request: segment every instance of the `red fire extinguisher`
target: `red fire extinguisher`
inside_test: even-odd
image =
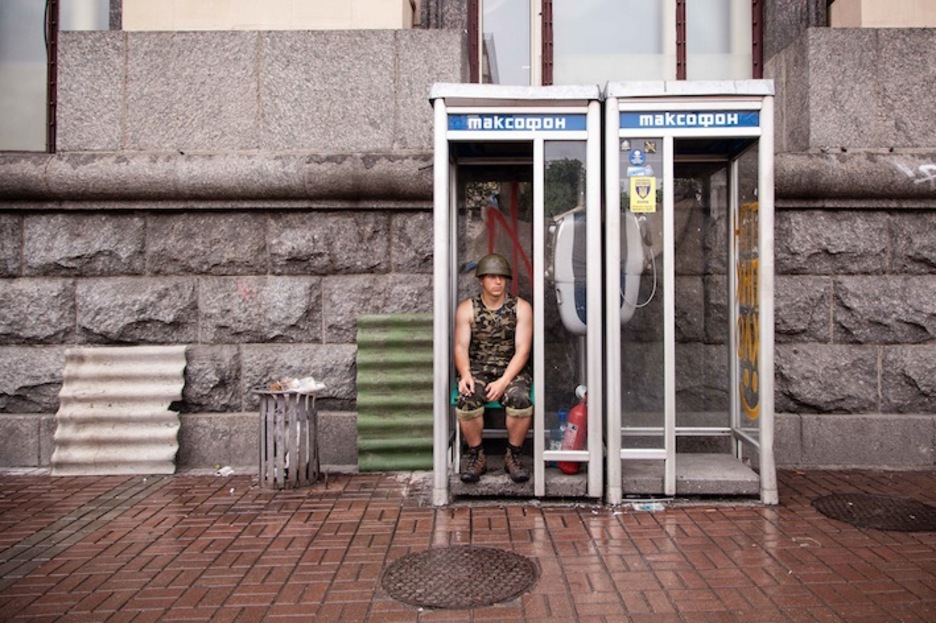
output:
[[[579,386],[575,391],[580,400],[569,412],[561,447],[562,450],[581,450],[585,448],[587,435],[587,393],[584,386]],[[577,474],[580,469],[580,462],[560,461],[557,466],[565,474]]]

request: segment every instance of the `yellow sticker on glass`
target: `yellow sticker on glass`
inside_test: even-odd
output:
[[[638,213],[656,213],[656,177],[630,177],[630,190],[629,195],[631,212]]]

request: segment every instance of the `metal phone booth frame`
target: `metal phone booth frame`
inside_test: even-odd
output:
[[[696,150],[695,163],[720,162],[720,180],[725,180],[726,224],[721,225],[728,257],[718,278],[727,282],[727,321],[719,328],[726,342],[729,377],[720,395],[731,424],[716,431],[739,463],[748,450],[758,479],[761,502],[776,505],[778,498],[773,447],[774,409],[774,320],[773,299],[774,277],[773,82],[763,80],[713,82],[647,82],[609,83],[605,87],[606,238],[606,292],[616,292],[625,259],[621,257],[623,219],[639,219],[644,208],[661,228],[657,240],[662,258],[662,337],[653,361],[662,360],[662,386],[655,386],[663,412],[654,411],[650,419],[662,417],[663,422],[634,433],[628,420],[640,421],[639,408],[628,409],[628,399],[637,404],[640,397],[628,397],[621,368],[642,346],[636,338],[622,347],[622,323],[607,321],[605,402],[608,458],[606,502],[617,505],[628,491],[622,487],[622,465],[630,460],[663,465],[663,494],[670,497],[679,493],[677,481],[677,436],[710,434],[714,429],[681,427],[677,423],[677,381],[674,270],[677,258],[674,248],[674,158],[680,150]],[[745,157],[746,187],[752,191],[743,205],[739,197],[739,158]],[[653,435],[653,443],[622,445],[622,434]],[[610,294],[605,301],[607,319],[618,314],[618,302]],[[656,375],[637,369],[629,379]]]
[[[533,467],[529,485],[533,496],[548,496],[547,461],[570,461],[586,464],[587,497],[601,498],[603,491],[602,404],[602,270],[600,253],[590,253],[587,262],[587,330],[579,337],[587,355],[583,383],[587,383],[590,417],[585,450],[548,451],[546,445],[546,413],[555,409],[550,403],[551,386],[545,375],[544,313],[546,292],[546,231],[549,225],[544,210],[544,154],[547,148],[561,150],[567,141],[577,141],[575,149],[584,148],[582,211],[586,216],[583,228],[591,249],[601,248],[601,107],[599,86],[529,87],[482,84],[437,84],[432,86],[430,99],[434,109],[434,317],[433,321],[434,363],[433,505],[446,505],[451,500],[450,480],[457,472],[460,440],[450,401],[456,378],[452,356],[454,320],[459,274],[463,282],[470,273],[458,267],[478,257],[459,258],[457,187],[460,155],[495,143],[510,150],[512,145],[520,145],[532,155],[532,260],[529,264],[534,326],[532,355],[533,375]],[[511,257],[515,281],[522,268]],[[471,486],[484,485],[485,478]],[[568,394],[571,398],[574,387],[568,387]]]

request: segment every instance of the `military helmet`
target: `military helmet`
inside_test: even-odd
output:
[[[479,278],[486,275],[499,275],[511,279],[513,275],[508,260],[501,255],[497,254],[488,254],[481,258],[476,266],[475,276]]]

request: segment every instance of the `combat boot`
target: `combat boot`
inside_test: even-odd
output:
[[[474,483],[479,481],[481,475],[485,474],[487,470],[486,459],[483,448],[479,446],[475,448],[469,448],[464,459],[463,466],[460,476],[462,482],[469,483]]]
[[[519,448],[514,448],[508,447],[506,452],[504,465],[505,471],[509,473],[511,479],[515,482],[520,483],[528,481],[530,477],[529,473],[522,464],[522,456]]]

